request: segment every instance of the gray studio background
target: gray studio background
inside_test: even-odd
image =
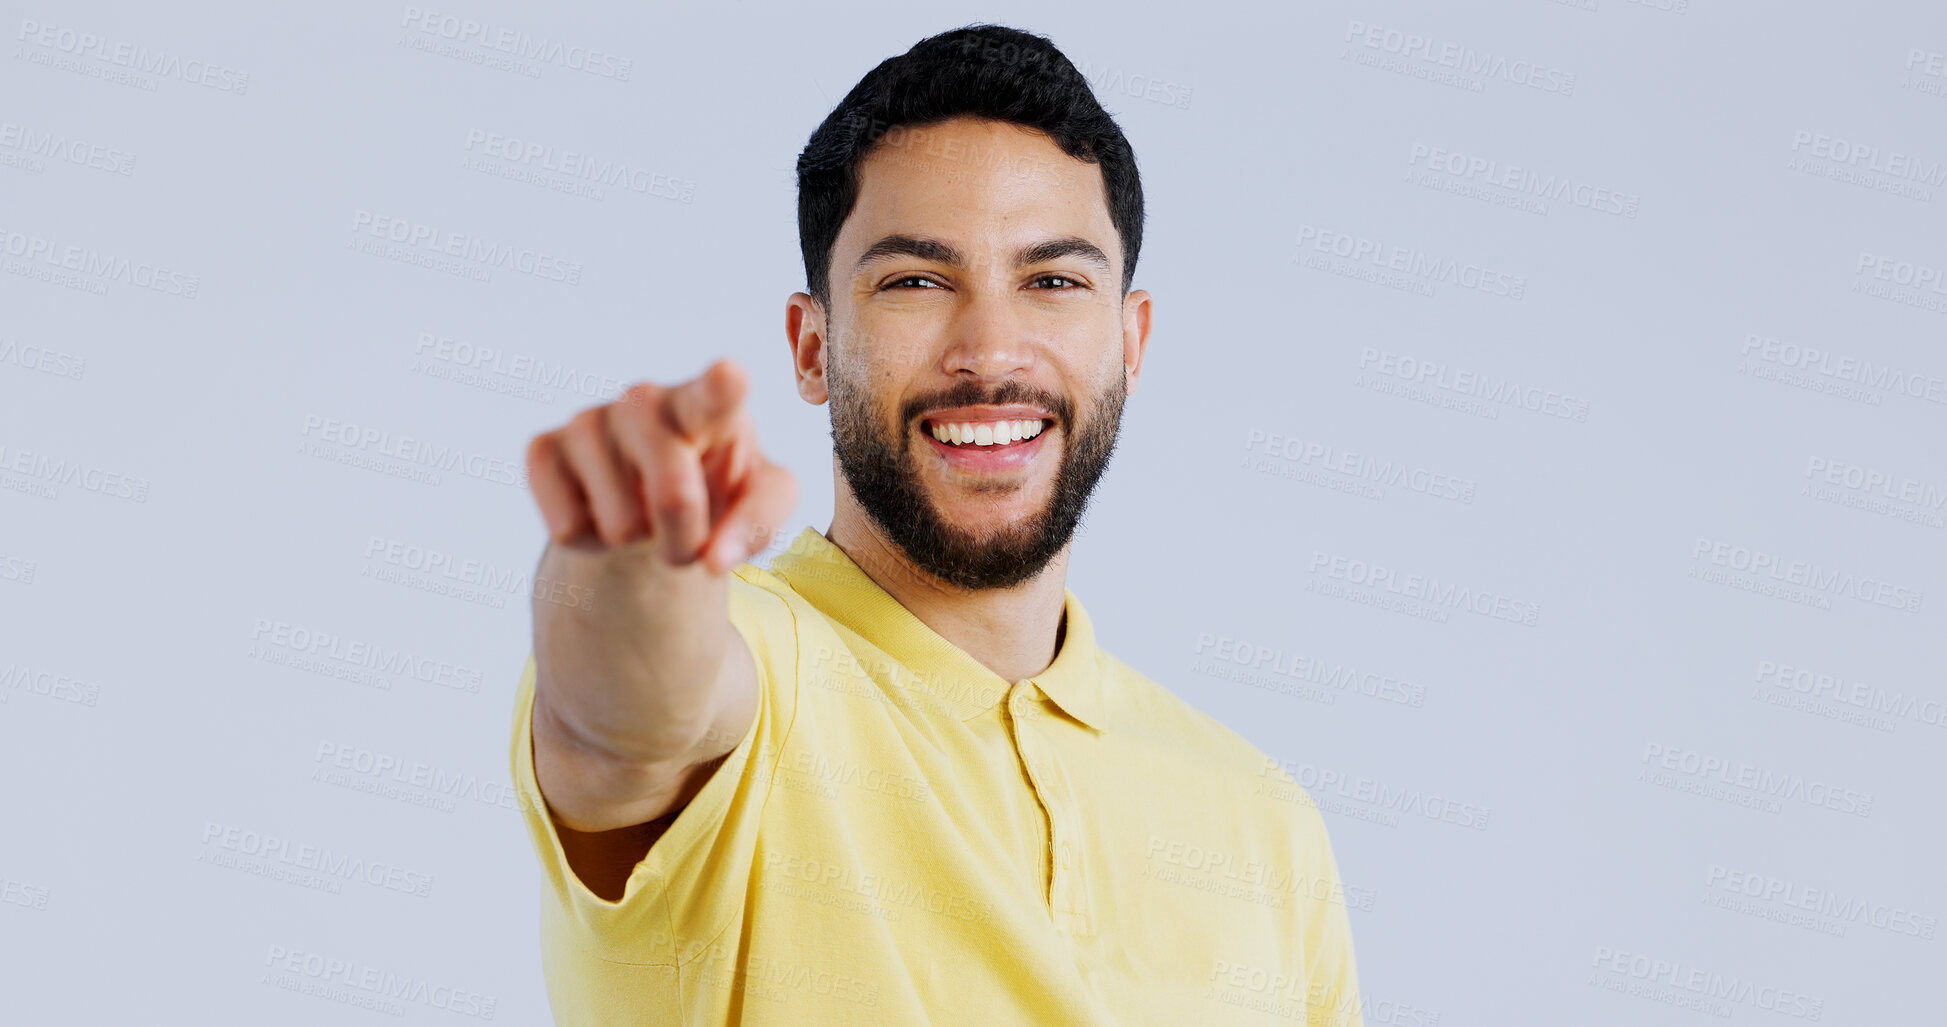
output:
[[[782,300],[800,286],[792,164],[809,131],[866,69],[934,31],[988,18],[1049,34],[1088,74],[1136,147],[1150,208],[1136,283],[1157,298],[1149,362],[1071,569],[1108,649],[1280,759],[1323,806],[1346,880],[1370,1025],[1940,1023],[1947,697],[1947,455],[1947,11],[1937,6],[1634,0],[1147,5],[410,5],[357,1],[298,12],[251,5],[0,4],[0,766],[10,794],[0,845],[0,959],[9,1024],[545,1023],[536,926],[538,868],[507,781],[512,695],[531,637],[526,587],[544,532],[520,473],[526,441],[636,380],[679,381],[726,354],[750,369],[761,436],[802,486],[792,530],[830,523],[828,416],[791,390]],[[326,966],[370,968],[409,991],[330,988]],[[631,169],[606,186],[558,170],[565,151]],[[1220,980],[1212,994],[1241,1009],[1252,982]],[[441,259],[424,233],[493,257]]]

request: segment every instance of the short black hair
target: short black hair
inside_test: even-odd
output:
[[[1119,236],[1124,258],[1121,287],[1125,297],[1130,289],[1142,236],[1143,196],[1133,151],[1115,120],[1102,108],[1085,78],[1047,37],[1000,25],[976,23],[925,38],[902,55],[886,59],[864,76],[814,131],[797,161],[799,231],[809,294],[829,310],[831,252],[842,225],[857,202],[860,164],[889,130],[902,126],[920,127],[963,116],[1008,122],[1045,132],[1068,156],[1100,165],[1110,216]]]

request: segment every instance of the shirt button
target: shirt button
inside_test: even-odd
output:
[[[1072,868],[1073,862],[1072,849],[1068,844],[1064,843],[1060,848],[1060,864],[1065,869]]]

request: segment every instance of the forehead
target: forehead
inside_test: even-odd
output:
[[[898,233],[943,237],[973,251],[988,245],[1003,247],[1049,236],[1074,235],[1091,240],[1117,260],[1119,251],[1099,165],[1070,158],[1047,134],[1011,123],[961,117],[926,126],[897,126],[883,135],[860,165],[860,191],[834,245],[834,271],[850,264],[839,262],[887,234]]]

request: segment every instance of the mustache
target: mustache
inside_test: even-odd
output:
[[[946,407],[985,405],[1030,404],[1049,410],[1058,424],[1073,424],[1073,404],[1067,397],[1040,389],[1018,380],[1009,380],[989,389],[974,381],[962,381],[946,389],[909,400],[901,407],[902,423],[910,423],[926,411]]]

